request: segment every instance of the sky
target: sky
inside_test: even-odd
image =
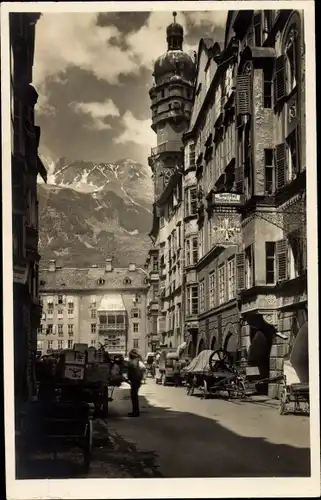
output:
[[[33,83],[39,94],[36,119],[41,128],[40,154],[45,159],[54,161],[62,156],[70,160],[81,160],[99,162],[110,162],[126,158],[146,164],[148,155],[156,140],[154,132],[150,128],[151,118],[149,90],[153,82],[152,74],[154,60],[167,50],[166,37],[166,26],[172,22],[172,12],[153,12],[66,13],[44,13],[36,25],[35,57],[33,72]],[[192,55],[202,37],[210,37],[217,41],[223,41],[227,12],[212,11],[178,13],[176,20],[184,26],[185,36],[183,49]]]

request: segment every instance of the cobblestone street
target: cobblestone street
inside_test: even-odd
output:
[[[272,401],[244,402],[220,399],[203,400],[196,396],[187,396],[184,388],[164,387],[155,384],[154,380],[149,379],[141,389],[141,417],[136,419],[129,418],[127,414],[131,409],[129,392],[127,385],[115,391],[115,400],[111,403],[109,419],[97,419],[94,424],[93,453],[91,470],[87,477],[94,478],[104,477],[131,478],[164,477],[271,477],[309,476],[309,417],[297,415],[279,416],[277,405]],[[81,454],[76,452],[59,453],[55,468],[50,457],[38,459],[36,478],[47,477],[50,469],[50,477],[83,477],[78,467],[81,463]],[[28,471],[23,472],[24,477],[35,477],[35,462],[29,461]]]

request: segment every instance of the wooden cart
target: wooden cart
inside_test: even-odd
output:
[[[309,384],[305,383],[296,383],[289,385],[286,382],[286,376],[284,376],[284,383],[281,395],[279,411],[281,415],[285,415],[289,413],[301,413],[301,412],[309,414],[310,410]]]
[[[49,400],[45,401],[37,401],[32,403],[32,412],[24,419],[22,427],[23,453],[27,457],[39,451],[52,453],[56,460],[58,453],[75,448],[80,448],[83,455],[83,466],[85,474],[89,471],[91,462],[93,431],[92,413],[89,403],[74,400],[70,401]]]

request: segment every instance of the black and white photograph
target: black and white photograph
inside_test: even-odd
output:
[[[4,379],[7,498],[14,500],[49,498],[156,498],[311,497],[320,495],[320,466],[318,316],[317,201],[314,5],[309,1],[64,2],[6,3],[1,6],[2,166],[3,233]]]

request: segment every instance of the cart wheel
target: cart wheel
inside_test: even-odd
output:
[[[217,371],[217,367],[221,366],[223,364],[231,365],[230,364],[228,352],[223,349],[218,349],[212,353],[209,359],[209,365],[212,371]]]
[[[92,447],[93,427],[93,423],[91,419],[88,422],[86,434],[85,438],[84,453],[84,467],[86,473],[90,470],[91,461]]]

